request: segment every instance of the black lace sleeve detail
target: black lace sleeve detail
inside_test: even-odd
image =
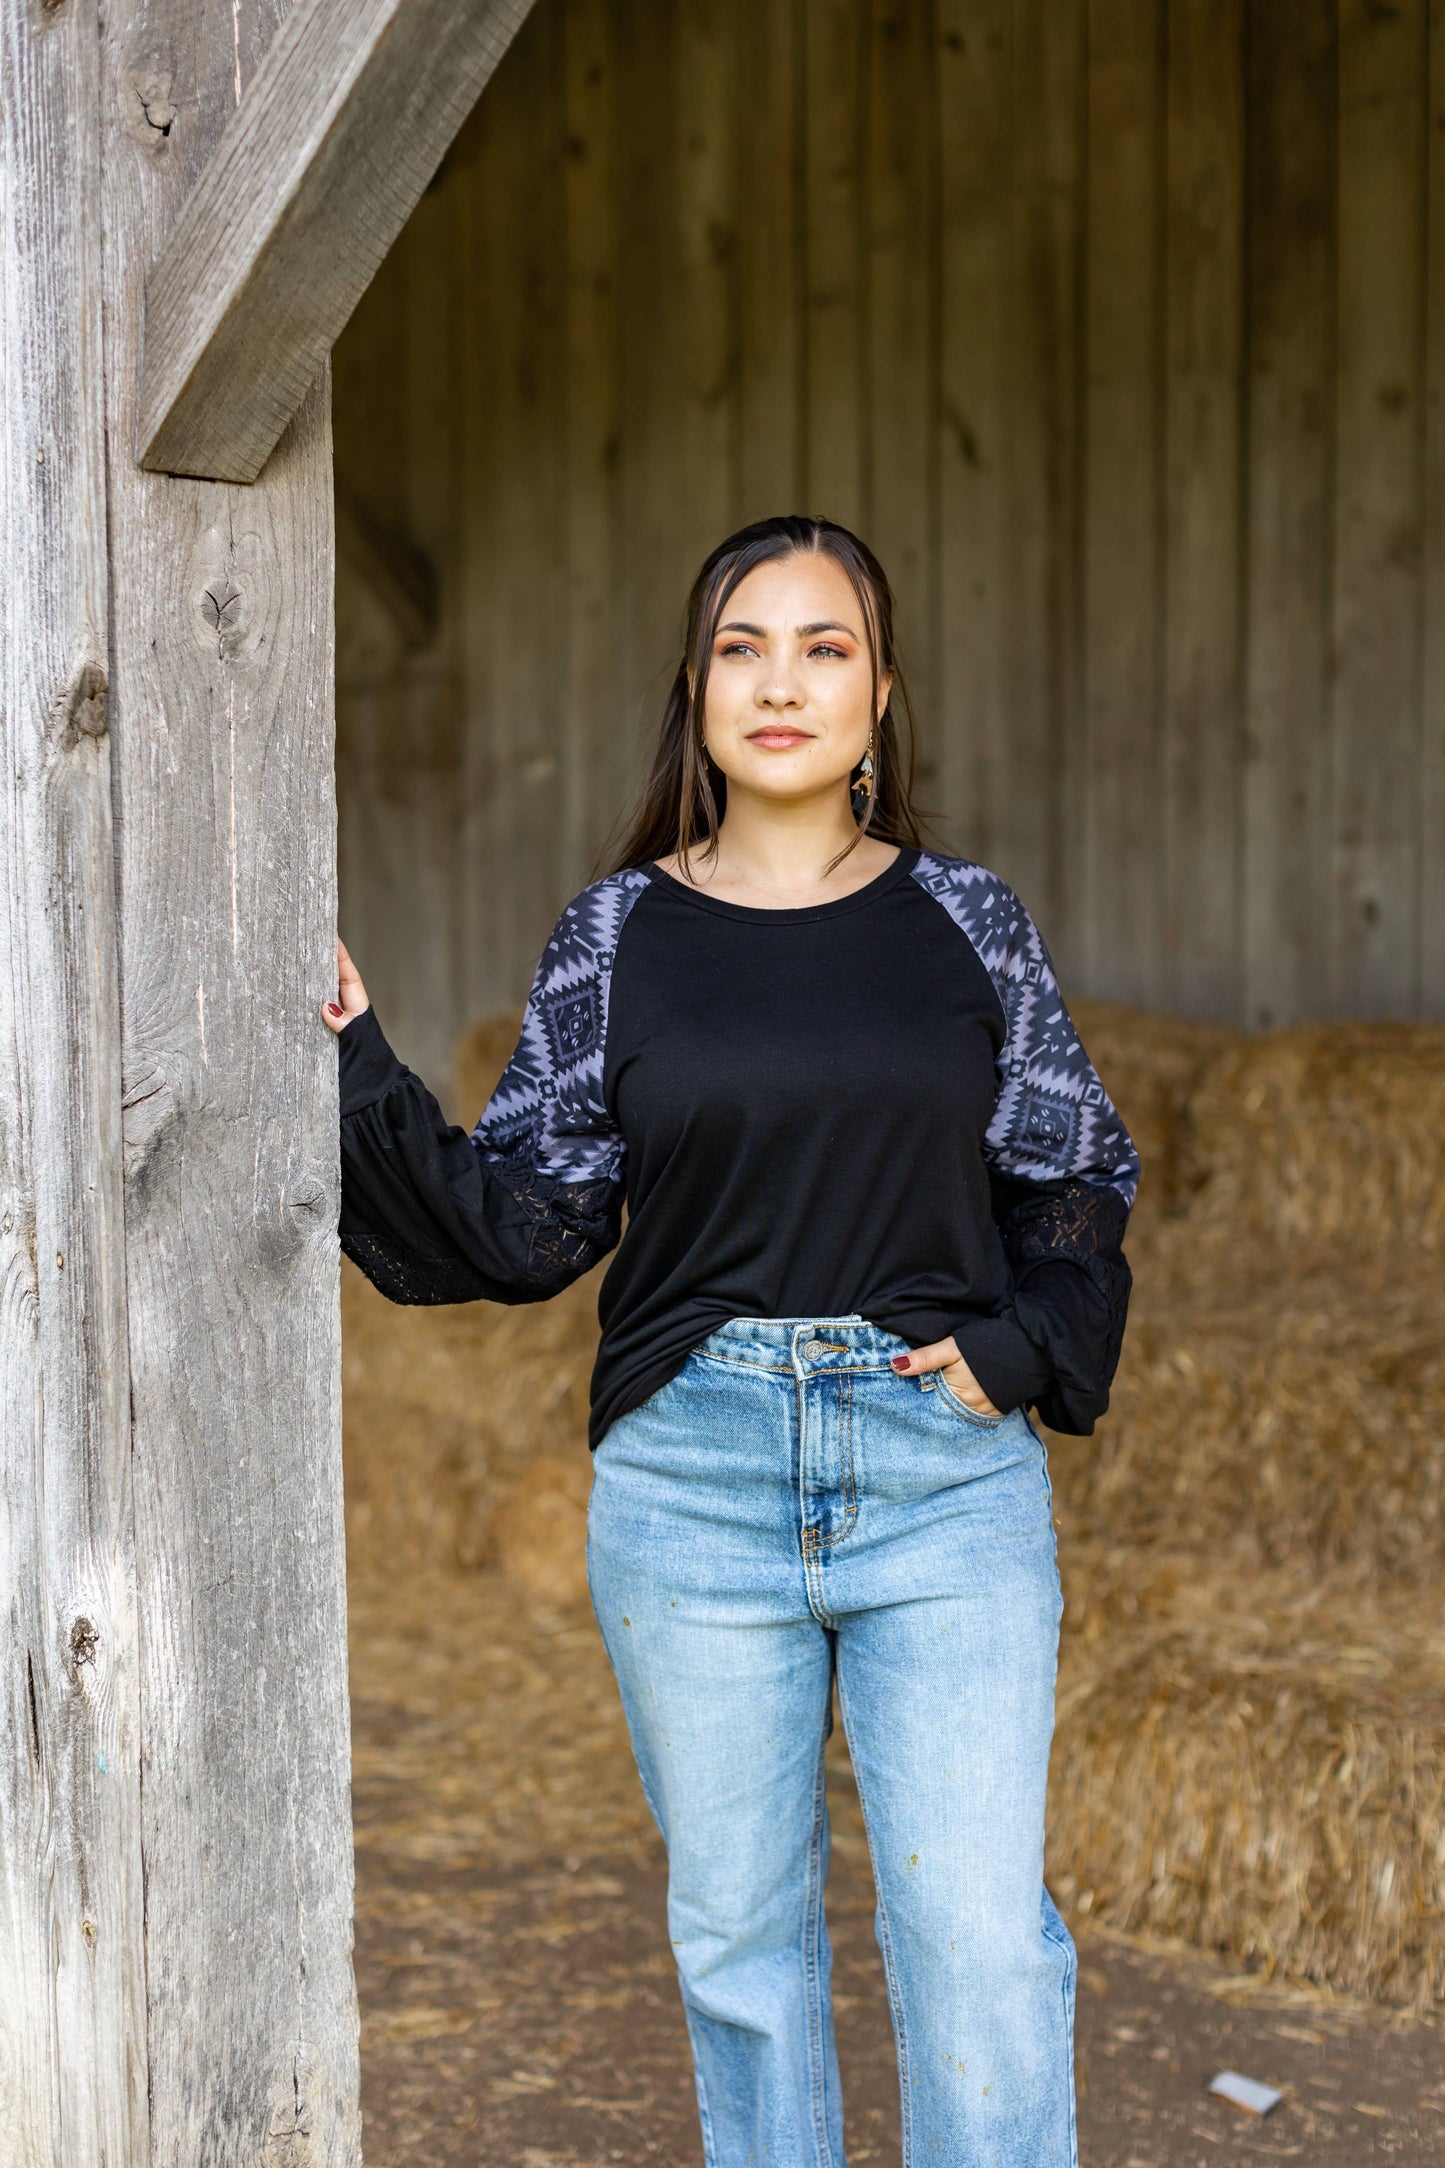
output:
[[[995,1211],[1007,1254],[1017,1276],[1028,1265],[1059,1257],[1083,1265],[1102,1254],[1119,1253],[1129,1214],[1127,1204],[1116,1188],[1076,1177],[1040,1187],[994,1177]]]
[[[421,1258],[397,1243],[376,1234],[341,1231],[341,1249],[387,1299],[401,1305],[438,1305],[462,1303],[487,1298],[489,1290],[478,1273],[461,1258]]]
[[[491,1244],[490,1271],[465,1251],[466,1233],[444,1254],[427,1254],[442,1249],[440,1227],[426,1228],[416,1213],[399,1212],[394,1199],[387,1216],[408,1226],[424,1247],[415,1249],[391,1231],[377,1232],[353,1182],[339,1234],[343,1250],[387,1299],[402,1305],[442,1305],[487,1300],[511,1305],[550,1298],[579,1277],[617,1244],[621,1219],[612,1185],[602,1182],[564,1185],[515,1168],[489,1169],[490,1218],[501,1239]],[[353,1154],[358,1140],[347,1138]]]
[[[1016,1284],[1013,1308],[1016,1319],[1049,1360],[1051,1383],[1035,1402],[1045,1423],[1064,1434],[1088,1435],[1106,1409],[1122,1346],[1132,1279],[1122,1244],[1129,1209],[1116,1188],[1078,1178],[1039,1187],[994,1177],[995,1213]]]
[[[514,1304],[548,1299],[590,1269],[619,1239],[623,1194],[620,1141],[598,1139],[587,1170],[543,1168],[525,1148],[509,1154],[449,1123],[423,1082],[396,1060],[375,1022],[364,1017],[348,1028],[356,1037],[343,1043],[340,1241],[345,1252],[388,1299],[402,1304],[439,1304],[484,1300]]]

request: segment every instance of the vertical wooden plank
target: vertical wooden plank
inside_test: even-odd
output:
[[[1012,313],[1009,378],[1013,415],[1009,479],[1010,523],[1007,586],[1010,722],[1008,742],[1009,783],[998,839],[999,865],[1038,913],[1060,970],[1071,976],[1079,967],[1082,928],[1076,906],[1081,772],[1079,431],[1082,348],[1081,249],[1086,0],[1014,0],[1013,136],[1014,164]]]
[[[619,280],[623,429],[619,500],[621,539],[617,595],[623,658],[620,722],[642,742],[648,742],[679,655],[681,607],[696,565],[680,556],[676,455],[680,380],[675,352],[678,225],[673,197],[678,186],[675,48],[680,10],[658,10],[642,0],[614,0],[623,120],[619,202],[620,255]]]
[[[1161,448],[1160,443],[1162,30],[1159,0],[1091,0],[1089,15],[1086,280],[1087,344],[1084,627],[1086,747],[1082,908],[1088,946],[1087,985],[1094,996],[1158,1004],[1164,997],[1160,626],[1161,620]]]
[[[627,648],[624,714],[635,715],[641,739],[648,740],[679,657],[682,612],[688,586],[702,560],[732,525],[738,381],[736,117],[732,65],[735,46],[722,0],[692,0],[663,14],[634,2],[618,9],[625,45],[626,163],[622,181],[624,410],[627,418],[622,489],[624,596]]]
[[[938,345],[937,104],[931,93],[935,51],[932,0],[869,0],[867,176],[868,325],[867,382],[869,453],[865,531],[895,587],[900,651],[911,687],[919,729],[919,776],[925,797],[933,790],[937,747],[937,448]]]
[[[158,2162],[355,2164],[358,2160],[357,2017],[351,1966],[351,1843],[339,1389],[335,1052],[316,1011],[334,973],[333,578],[328,381],[319,381],[256,486],[242,488],[144,475],[131,459],[143,275],[277,22],[277,8],[261,1],[110,0],[102,40],[107,426],[111,553],[111,685],[119,849],[128,1308],[144,1720],[143,1828],[152,2157]]]
[[[733,50],[732,89],[738,128],[737,201],[739,388],[733,524],[803,508],[802,324],[804,112],[811,90],[803,70],[803,0],[747,0],[731,11],[726,37]]]
[[[457,657],[462,617],[449,590],[463,511],[459,485],[459,290],[452,227],[458,174],[449,160],[446,177],[424,196],[335,352],[333,373],[337,493],[346,517],[351,506],[400,556],[426,567],[437,589],[436,628],[420,641],[408,639],[379,612],[374,594],[358,592],[357,570],[344,546],[338,553],[337,770],[343,932],[393,1041],[420,1073],[443,1087],[457,1033],[471,1014],[459,977],[455,834],[464,703]]]
[[[606,0],[567,0],[563,14],[565,127],[564,208],[566,265],[565,395],[567,464],[567,681],[561,797],[565,830],[564,887],[579,889],[635,781],[638,748],[621,709],[617,633],[618,530],[617,477],[621,443],[617,205],[618,173],[617,54]]]
[[[1260,1028],[1327,1013],[1330,997],[1328,938],[1331,893],[1329,712],[1333,505],[1333,412],[1336,119],[1336,0],[1279,0],[1249,9],[1248,28],[1246,611],[1242,1022]]]
[[[802,0],[805,97],[803,112],[804,223],[803,488],[807,508],[861,531],[867,521],[868,412],[865,398],[868,308],[868,254],[863,244],[867,198],[866,131],[869,25],[865,0]]]
[[[398,978],[397,1042],[420,1073],[441,1082],[449,1073],[456,1039],[475,1014],[464,979],[456,909],[458,790],[466,709],[463,695],[462,622],[452,594],[456,580],[455,541],[465,515],[460,485],[460,319],[463,297],[456,275],[455,211],[459,174],[454,168],[424,195],[407,225],[404,305],[407,463],[404,489],[396,508],[395,532],[436,570],[437,622],[433,636],[405,658],[381,784],[386,795],[403,812],[404,863],[398,870],[393,913],[405,929],[406,963]]]
[[[413,1035],[420,1022],[410,997],[424,935],[414,905],[417,837],[407,797],[408,751],[403,726],[408,655],[396,627],[383,616],[345,553],[337,553],[337,740],[338,846],[341,931],[396,1045],[429,1078],[427,1049]],[[402,535],[406,516],[412,339],[409,303],[412,246],[409,228],[400,236],[338,343],[333,356],[333,419],[337,494],[383,534]]]
[[[471,887],[467,933],[472,951],[462,970],[476,1009],[518,1000],[525,992],[564,888],[558,810],[566,672],[566,592],[563,408],[562,56],[557,17],[543,8],[529,18],[501,65],[480,110],[466,205],[459,210],[467,279],[465,669],[475,720],[468,734],[460,862]]]
[[[120,1176],[120,1043],[107,688],[96,7],[78,0],[60,14],[16,5],[0,16],[0,594],[0,1592],[0,2153],[25,2168],[124,2168],[147,2160],[139,1696]]]
[[[1421,1014],[1445,1016],[1445,788],[1445,0],[1429,0],[1427,209],[1425,238],[1427,407],[1426,414],[1423,700],[1421,818]]]
[[[496,426],[502,366],[494,324],[502,300],[491,200],[508,183],[497,116],[507,93],[506,69],[512,49],[464,130],[465,178],[457,209],[457,274],[464,298],[461,320],[461,464],[463,476],[463,524],[456,541],[467,711],[462,755],[457,847],[459,970],[477,1014],[502,1006],[520,957],[507,876],[509,844],[499,774],[494,667],[498,628],[496,611],[498,534],[492,508],[503,454]]]
[[[1244,155],[1243,0],[1169,0],[1166,131],[1166,254],[1165,475],[1167,548],[1164,593],[1166,969],[1163,990],[1168,1006],[1202,1017],[1233,1018],[1239,1001],[1242,734],[1240,626],[1240,492]]]
[[[675,169],[670,195],[676,227],[674,241],[675,278],[659,301],[670,329],[677,398],[671,505],[674,511],[670,576],[685,581],[733,526],[739,396],[738,305],[739,242],[737,181],[739,41],[729,0],[688,0],[674,12],[675,64],[672,105]],[[683,592],[675,591],[671,605],[674,619],[682,607]]]
[[[1386,8],[1369,0],[1340,0],[1336,446],[1337,530],[1334,594],[1335,679],[1331,718],[1334,816],[1333,1004],[1338,1012],[1372,1016],[1413,1014],[1419,1003],[1421,588],[1423,525],[1422,481],[1425,56],[1425,0],[1400,0]]]
[[[491,670],[496,780],[509,848],[504,878],[513,898],[514,930],[506,999],[519,1002],[526,994],[543,945],[565,896],[557,817],[562,757],[562,711],[566,688],[565,599],[561,343],[563,326],[561,153],[563,116],[558,17],[544,6],[531,14],[491,88],[499,93],[495,122],[507,184],[489,199],[497,291],[489,311],[497,350],[493,428],[500,455],[493,498],[485,510],[495,535],[494,655]]]
[[[1012,0],[937,0],[935,79],[939,140],[939,431],[937,448],[939,658],[935,785],[931,795],[945,833],[959,848],[1005,872],[1014,715],[1010,682],[1012,620],[1008,606],[1014,431],[1031,429],[1036,417],[1018,411],[1012,381],[1014,133],[1012,92],[1014,68]]]

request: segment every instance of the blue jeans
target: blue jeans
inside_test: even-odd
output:
[[[677,1377],[608,1429],[597,1451],[587,1550],[594,1605],[621,1691],[643,1786],[669,1851],[669,1920],[695,2063],[708,2168],[843,2168],[842,2120],[823,1900],[829,1848],[822,1763],[834,1678],[862,1801],[878,1893],[877,1923],[899,2056],[905,2168],[1074,2168],[1074,1946],[1043,1884],[1043,1823],[1061,1601],[1044,1445],[1023,1412],[989,1420],[971,1413],[938,1378],[901,1378],[888,1367],[902,1340],[855,1318],[731,1322],[700,1344]]]

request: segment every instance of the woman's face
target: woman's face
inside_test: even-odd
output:
[[[726,604],[713,644],[705,696],[704,735],[708,752],[731,785],[777,800],[808,797],[843,788],[864,754],[874,716],[870,655],[860,603],[847,576],[831,557],[819,552],[800,552],[755,568],[740,584]],[[889,685],[880,682],[877,714],[885,706]]]

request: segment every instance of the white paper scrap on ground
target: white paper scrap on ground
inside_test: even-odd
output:
[[[1280,2091],[1233,2071],[1225,2071],[1216,2075],[1210,2082],[1208,2090],[1247,2112],[1262,2117],[1268,2115],[1279,2103],[1283,2096]]]

